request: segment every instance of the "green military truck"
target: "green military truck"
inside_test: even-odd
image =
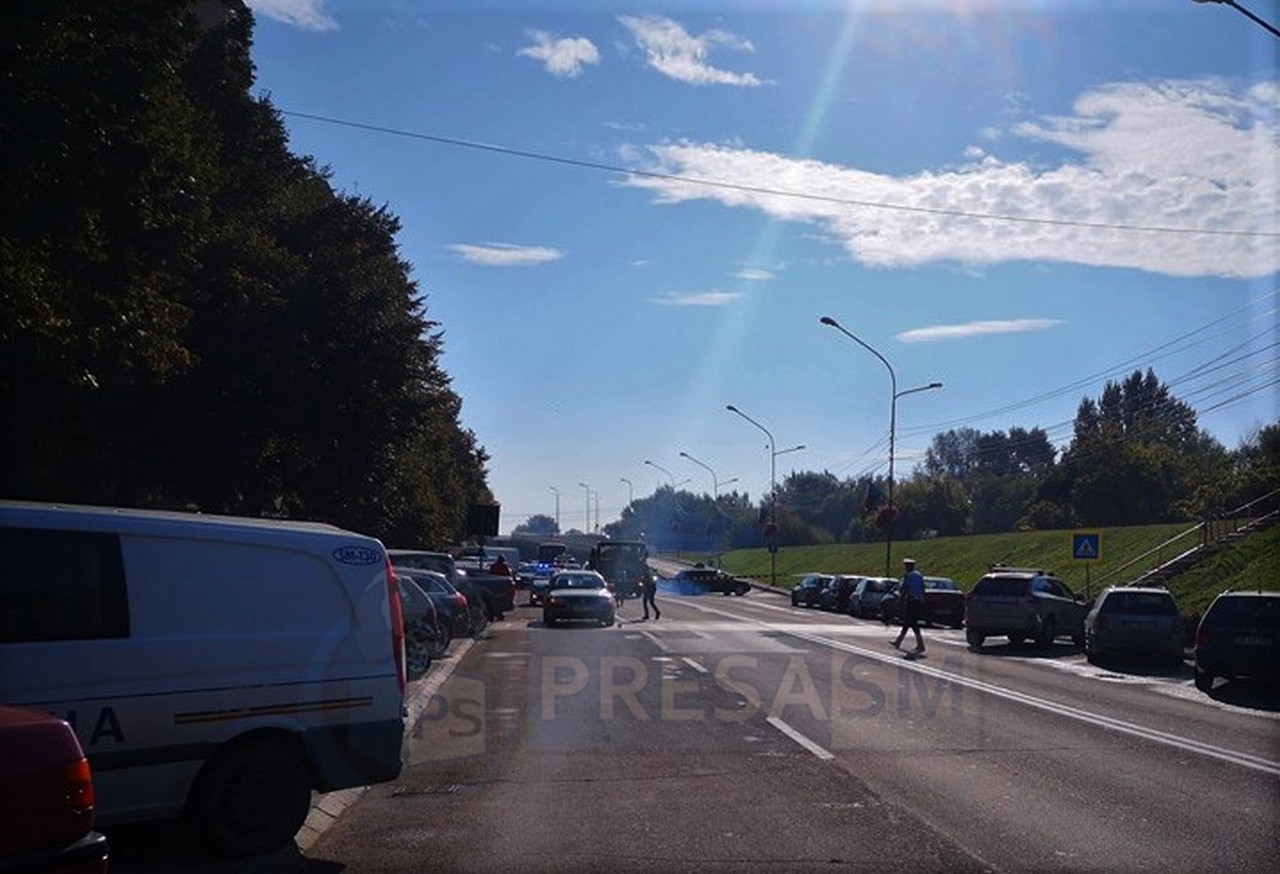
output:
[[[654,586],[655,577],[647,562],[648,554],[647,545],[641,541],[617,540],[599,541],[592,549],[588,566],[602,575],[619,604],[627,598],[639,597],[642,593],[641,586]]]

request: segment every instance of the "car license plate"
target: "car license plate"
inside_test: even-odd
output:
[[[1272,645],[1273,641],[1271,637],[1253,636],[1237,636],[1233,641],[1236,645],[1245,646],[1267,647]]]

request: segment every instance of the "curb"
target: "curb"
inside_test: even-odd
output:
[[[362,796],[369,786],[360,786],[313,795],[311,810],[295,838],[298,849],[305,852],[335,823],[339,816]],[[408,685],[404,704],[405,712],[405,732],[406,736],[412,731],[424,709],[448,679],[476,641],[471,638],[466,638],[453,648],[441,670],[432,672]]]

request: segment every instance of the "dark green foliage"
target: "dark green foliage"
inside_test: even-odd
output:
[[[555,519],[549,516],[541,514],[536,514],[514,528],[512,533],[519,534],[526,534],[548,536],[554,536],[560,533],[558,525]]]
[[[0,495],[320,519],[375,534],[398,545],[438,544],[461,536],[467,503],[489,500],[482,447],[459,423],[461,403],[439,365],[441,336],[394,244],[399,221],[384,208],[333,191],[326,173],[288,151],[285,129],[268,101],[252,98],[251,15],[241,4],[63,2],[8,3],[0,20],[0,200],[0,395],[4,410]]]

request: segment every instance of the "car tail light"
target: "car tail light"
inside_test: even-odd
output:
[[[451,597],[454,599],[454,603],[461,609],[465,610],[468,606],[468,602],[466,596],[461,593],[455,593]]]
[[[72,812],[79,814],[91,814],[94,808],[96,800],[91,775],[90,765],[86,758],[82,758],[77,761],[65,766],[62,774],[66,792],[67,803]]]
[[[407,688],[407,674],[405,650],[405,638],[402,605],[399,594],[396,576],[389,557],[386,562],[385,571],[387,581],[394,657],[396,665],[400,691],[403,699]]]
[[[1195,636],[1195,643],[1196,647],[1202,647],[1208,645],[1209,641],[1209,634],[1207,629],[1202,625],[1197,628]]]

